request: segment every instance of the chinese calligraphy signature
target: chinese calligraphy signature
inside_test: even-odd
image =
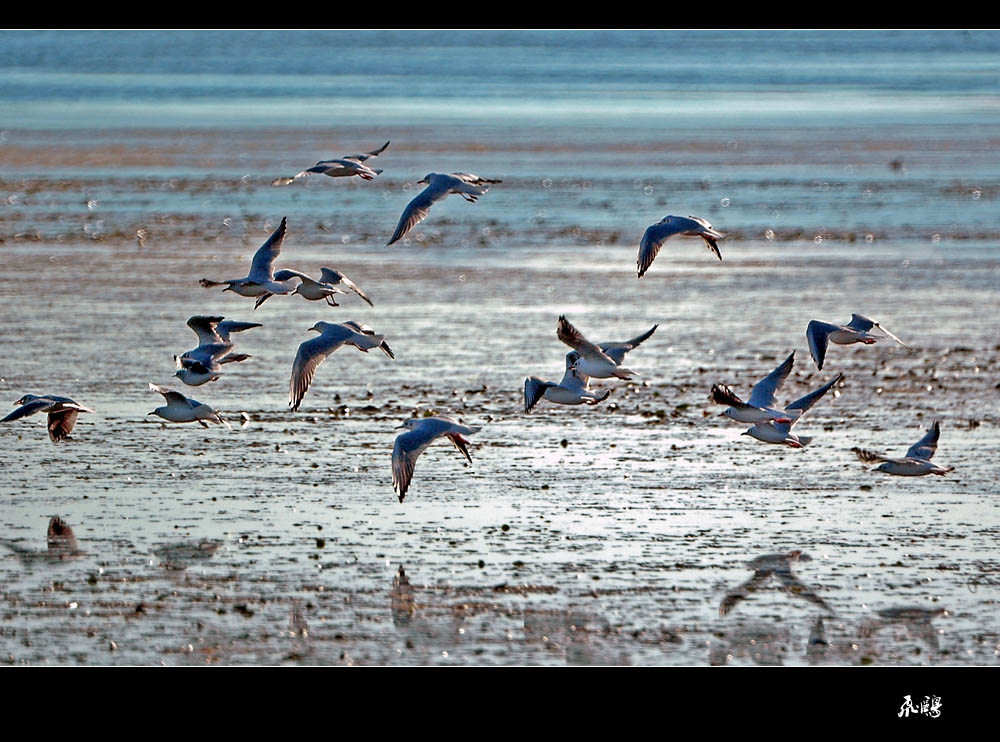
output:
[[[911,713],[915,715],[923,715],[933,718],[938,718],[941,714],[941,697],[924,696],[923,700],[913,702],[910,695],[906,695],[897,717],[909,717]]]

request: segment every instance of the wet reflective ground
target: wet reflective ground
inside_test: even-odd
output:
[[[376,308],[346,296],[338,309],[278,296],[253,313],[251,300],[198,287],[197,279],[240,276],[269,225],[253,225],[246,240],[128,239],[5,242],[0,274],[5,350],[0,391],[6,405],[28,392],[67,394],[97,412],[81,416],[70,442],[51,444],[41,415],[0,426],[0,657],[13,664],[927,664],[996,664],[1000,643],[995,620],[999,588],[997,489],[1000,249],[988,242],[724,242],[721,265],[696,241],[669,242],[646,278],[635,280],[635,244],[507,244],[504,249],[331,244],[312,224],[291,220],[281,261],[315,275],[324,264],[342,270],[369,293]],[[598,407],[540,406],[525,416],[521,388],[527,375],[559,379],[566,349],[554,336],[560,313],[595,341],[626,339],[660,323],[657,332],[627,359],[636,382],[600,382],[614,392]],[[713,383],[726,383],[743,395],[794,348],[797,363],[778,400],[793,400],[843,371],[846,380],[795,425],[815,441],[800,451],[753,441],[706,399]],[[213,383],[193,389],[174,382],[172,355],[193,346],[187,316],[213,313],[264,324],[238,338],[236,348],[253,356]],[[321,366],[298,414],[287,412],[288,378],[295,349],[320,319],[363,321],[387,336],[397,359],[343,347]],[[472,468],[443,440],[421,455],[404,504],[392,492],[390,457],[397,424],[430,410],[483,428],[472,437]],[[855,311],[877,318],[910,345],[831,346],[822,373],[810,361],[803,331],[811,318],[843,322]],[[901,455],[936,418],[943,426],[935,462],[956,467],[947,477],[903,478],[870,472],[850,452],[855,445]],[[180,389],[227,415],[235,429],[164,424],[145,414],[162,403],[148,381]],[[46,530],[53,515],[72,527],[77,546],[51,554]],[[493,190],[476,205],[443,203],[468,217],[486,214]]]

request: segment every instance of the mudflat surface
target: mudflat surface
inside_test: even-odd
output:
[[[254,313],[251,300],[198,286],[198,279],[239,277],[282,213],[231,234],[146,238],[7,238],[0,248],[0,297],[5,339],[0,391],[6,405],[28,392],[67,395],[97,411],[80,416],[72,440],[53,446],[40,415],[0,426],[0,658],[14,664],[887,664],[993,664],[997,663],[998,517],[1000,249],[990,241],[734,239],[723,243],[721,264],[696,240],[671,240],[642,281],[635,278],[636,243],[645,223],[610,242],[506,238],[499,244],[461,246],[447,217],[486,218],[499,185],[475,204],[444,202],[425,224],[442,242],[381,247],[385,240],[353,241],[292,219],[280,263],[317,276],[323,265],[339,268],[369,293],[376,307],[345,296],[338,308],[277,296]],[[635,382],[603,381],[613,395],[597,407],[540,406],[525,415],[521,388],[526,375],[559,380],[567,349],[554,334],[561,313],[594,341],[625,340],[658,323],[656,334],[627,357]],[[802,451],[753,441],[706,399],[713,383],[727,383],[743,396],[794,349],[797,363],[778,400],[793,400],[843,371],[845,380],[794,427],[815,440]],[[173,356],[197,344],[184,322],[195,313],[264,323],[238,336],[237,349],[253,356],[213,383],[192,389],[172,378]],[[321,366],[299,412],[287,411],[291,359],[315,321],[362,320],[386,336],[397,358],[342,347]],[[470,466],[443,440],[422,454],[404,504],[392,491],[390,460],[396,425],[431,411],[477,426]],[[846,323],[853,311],[876,318],[910,345],[831,346],[822,373],[810,360],[803,329],[812,318]],[[849,450],[855,445],[901,455],[935,419],[943,426],[935,461],[956,468],[947,477],[901,478],[868,471]],[[163,402],[147,383],[170,385],[218,409],[234,428],[165,424],[146,414]],[[79,551],[47,556],[45,525],[56,514],[74,529]],[[752,579],[751,559],[798,550],[807,554],[784,573]],[[390,229],[407,195],[371,205]]]

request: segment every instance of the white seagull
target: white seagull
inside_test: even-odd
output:
[[[437,201],[452,193],[458,194],[470,202],[475,202],[479,196],[485,194],[491,184],[502,183],[500,179],[490,179],[467,173],[454,173],[450,174],[430,173],[418,182],[427,184],[426,188],[406,205],[395,230],[387,245],[391,245],[401,238],[428,215],[431,206]]]
[[[800,418],[804,414],[835,385],[843,379],[843,373],[839,374],[821,387],[793,402],[787,406],[785,412],[787,416],[793,418],[788,422],[779,422],[775,420],[768,420],[759,422],[740,435],[747,435],[767,443],[788,445],[793,448],[801,448],[811,443],[812,437],[798,436],[791,432],[791,428]]]
[[[266,294],[288,294],[294,287],[294,279],[279,282],[275,280],[273,264],[279,255],[287,232],[286,219],[284,216],[279,226],[257,251],[252,260],[250,272],[247,277],[220,281],[212,281],[204,278],[200,280],[200,285],[207,288],[226,284],[224,291],[232,291],[244,297],[259,297]]]
[[[291,178],[285,177],[275,179],[270,185],[275,186],[287,185],[311,173],[318,173],[333,177],[348,177],[356,175],[365,180],[371,180],[384,171],[380,169],[374,169],[364,164],[368,159],[379,156],[391,143],[387,141],[381,148],[365,153],[351,155],[338,159],[325,160],[317,162],[315,166],[300,172]]]
[[[300,282],[291,293],[299,295],[310,301],[326,300],[329,305],[335,307],[340,305],[332,297],[337,294],[346,294],[342,286],[354,292],[371,306],[374,306],[369,297],[355,284],[341,272],[324,266],[321,270],[321,276],[319,280],[315,280],[304,274],[293,270],[282,270],[274,273],[274,280],[282,284],[286,282],[297,278]],[[257,299],[255,309],[265,302],[273,294],[264,294]]]
[[[398,436],[395,441],[392,457],[392,468],[393,486],[402,504],[412,479],[415,462],[421,453],[437,438],[443,436],[447,437],[471,464],[471,457],[467,448],[469,441],[462,436],[478,433],[482,428],[462,425],[446,417],[411,418],[398,427],[409,431]]]
[[[227,428],[231,428],[230,424],[210,406],[199,402],[180,393],[164,387],[149,383],[149,389],[163,395],[167,404],[152,411],[147,415],[156,415],[167,421],[177,423],[198,422],[202,427],[209,428],[208,422],[225,425]]]
[[[48,413],[47,425],[49,436],[53,443],[57,443],[68,438],[74,428],[79,412],[94,413],[92,409],[86,407],[69,398],[53,395],[40,396],[31,394],[26,394],[12,404],[20,405],[20,409],[14,411],[2,419],[0,423],[14,420],[41,412]]]
[[[875,327],[904,347],[908,347],[900,339],[873,320],[858,314],[852,314],[851,321],[846,325],[838,325],[817,320],[810,321],[807,327],[806,334],[811,354],[817,366],[820,371],[823,367],[826,352],[829,342],[844,345],[856,343],[873,344],[883,336],[870,334],[870,330]]]
[[[353,322],[340,324],[318,322],[308,330],[318,332],[319,336],[300,344],[292,368],[290,386],[289,405],[293,411],[297,411],[306,392],[309,388],[318,367],[331,354],[344,345],[352,345],[364,353],[373,348],[380,348],[390,356],[394,357],[384,344],[384,336],[376,334],[371,329]]]
[[[590,389],[588,378],[578,372],[575,365],[580,356],[575,350],[566,355],[566,369],[564,375],[559,383],[544,380],[534,376],[527,378],[524,383],[525,413],[530,412],[542,398],[557,404],[576,405],[582,404],[595,405],[606,399],[611,393],[610,388],[600,393]]]
[[[638,277],[641,278],[651,265],[666,240],[675,235],[700,237],[704,239],[709,250],[713,252],[721,262],[722,258],[716,240],[724,238],[725,235],[715,230],[707,220],[696,216],[683,217],[667,215],[659,222],[647,228],[641,240],[637,260],[637,267]]]
[[[788,423],[800,416],[804,410],[799,409],[781,410],[774,407],[776,394],[784,383],[790,373],[794,363],[794,350],[785,361],[753,387],[749,399],[745,402],[726,385],[713,385],[709,399],[714,403],[729,405],[723,414],[736,421],[746,423],[756,423],[771,420],[783,423]]]
[[[940,423],[936,420],[922,438],[907,450],[905,457],[901,458],[891,458],[879,453],[855,447],[851,449],[862,462],[869,464],[879,463],[875,470],[890,474],[902,476],[924,476],[929,474],[944,475],[955,470],[954,467],[946,467],[934,464],[930,460],[936,451],[940,430]]]
[[[573,367],[582,375],[595,378],[613,378],[630,379],[636,372],[622,367],[614,357],[586,339],[564,316],[559,316],[557,328],[557,338],[574,349],[579,355]],[[623,360],[626,351],[620,351],[620,356]],[[613,350],[612,352],[619,356],[619,351]]]

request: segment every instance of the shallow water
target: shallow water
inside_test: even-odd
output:
[[[111,129],[82,110],[75,123],[44,116],[70,88],[39,86],[40,108],[15,84],[0,89],[14,108],[0,142],[0,315],[4,320],[0,401],[30,392],[65,394],[89,406],[67,443],[52,445],[38,416],[0,426],[0,657],[17,664],[997,664],[1000,519],[995,505],[1000,437],[1000,243],[997,228],[995,77],[997,35],[944,35],[930,57],[914,51],[927,37],[906,34],[883,48],[898,63],[881,85],[896,95],[863,125],[862,103],[879,85],[841,70],[816,79],[826,63],[794,46],[760,61],[801,75],[778,86],[799,103],[751,115],[738,102],[755,96],[766,78],[713,87],[714,106],[684,108],[685,116],[619,120],[599,106],[568,126],[558,110],[537,115],[545,78],[495,75],[492,112],[510,103],[512,78],[529,101],[496,120],[468,103],[469,89],[442,103],[436,88],[416,103],[393,87],[393,54],[414,54],[423,80],[439,85],[427,52],[391,46],[370,101],[326,128],[315,120],[233,123],[248,84],[265,112],[285,84],[308,85],[310,70],[293,72],[262,93],[251,69],[239,84],[224,67],[201,83],[237,92],[220,100],[183,92],[144,100],[138,120],[114,112],[126,69],[84,69],[108,106]],[[620,340],[660,327],[627,361],[640,375],[597,407],[521,406],[524,377],[560,378],[566,350],[554,334],[561,313],[595,341]],[[797,364],[778,401],[793,400],[843,371],[846,380],[795,426],[815,441],[801,451],[754,442],[706,399],[714,382],[744,393],[794,349]],[[251,300],[198,286],[198,279],[236,277],[283,215],[290,229],[279,264],[317,275],[323,265],[339,268],[369,293],[376,307],[346,296],[338,308],[277,296],[253,313]],[[238,336],[237,349],[252,355],[211,384],[191,389],[172,379],[173,355],[194,346],[184,320],[197,313],[264,323]],[[322,365],[298,413],[287,412],[291,358],[316,320],[361,320],[385,335],[397,358],[342,348]],[[422,454],[404,504],[392,491],[390,461],[395,425],[430,410],[477,426],[470,467],[443,441]],[[469,171],[505,180],[474,204],[446,199],[397,246],[382,246],[427,171]],[[641,281],[634,274],[641,231],[666,213],[701,214],[726,234],[719,264],[697,240],[672,239]],[[810,318],[846,322],[853,311],[877,318],[909,345],[832,346],[822,373],[811,362],[803,331]],[[936,461],[956,468],[949,476],[913,479],[870,473],[850,452],[855,445],[901,455],[935,419],[943,424]],[[374,148],[391,138],[375,182],[318,178],[275,189],[269,183],[325,157]],[[171,385],[221,410],[235,428],[164,424],[146,414],[163,402],[147,383]],[[620,97],[644,99],[653,57],[632,48],[603,79]],[[811,556],[792,565],[794,590],[773,575],[721,612],[752,576],[751,559],[796,550]],[[578,113],[592,77],[566,43],[560,83]],[[53,514],[73,526],[81,553],[48,555],[44,529]],[[795,107],[847,88],[854,102],[828,119]],[[965,97],[945,112],[930,105],[950,77]],[[491,60],[509,59],[504,40],[486,35]],[[730,50],[712,71],[736,69],[743,58]],[[33,74],[64,74],[42,55]],[[611,56],[616,36],[590,39]],[[379,125],[358,118],[377,108]]]

